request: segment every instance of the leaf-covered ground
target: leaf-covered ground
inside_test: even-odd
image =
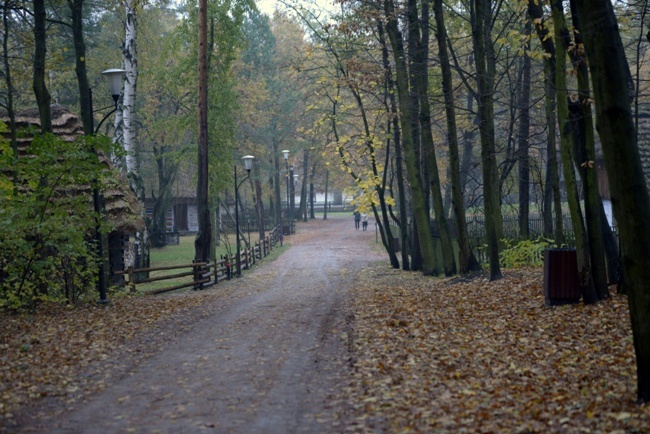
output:
[[[350,340],[353,353],[353,379],[347,388],[355,419],[352,430],[360,432],[436,432],[499,433],[503,432],[540,433],[650,433],[650,405],[635,405],[636,371],[626,298],[613,294],[612,299],[595,305],[546,306],[542,292],[542,272],[541,268],[507,271],[505,279],[490,283],[483,274],[472,278],[431,279],[417,274],[378,267],[368,271],[367,278],[356,288],[353,308],[354,320]]]
[[[0,433],[10,429],[16,417],[29,406],[48,400],[52,413],[60,413],[80,399],[104,388],[110,378],[122,376],[143,359],[157,352],[161,344],[173,336],[181,333],[204,314],[202,307],[210,299],[225,295],[221,292],[199,292],[189,291],[165,296],[149,296],[114,298],[108,307],[94,305],[72,308],[61,306],[49,306],[34,314],[12,314],[0,311]]]
[[[612,299],[593,306],[578,305],[547,307],[543,302],[541,268],[506,272],[506,279],[490,283],[482,274],[473,278],[436,279],[379,266],[369,268],[352,291],[348,307],[352,314],[346,337],[351,355],[342,396],[332,397],[344,411],[332,432],[515,433],[650,433],[650,406],[635,404],[636,385],[635,366],[626,299],[613,293]],[[126,373],[142,360],[158,351],[161,345],[208,313],[202,307],[220,297],[238,297],[225,289],[217,291],[187,292],[162,296],[130,297],[112,300],[109,310],[95,305],[81,308],[50,308],[33,315],[0,314],[0,432],[8,430],[15,418],[29,408],[60,412]]]

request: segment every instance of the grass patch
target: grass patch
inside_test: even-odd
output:
[[[195,235],[180,236],[178,245],[170,245],[160,248],[152,248],[150,253],[151,261],[151,268],[175,266],[181,266],[186,265],[188,268],[154,271],[148,273],[150,278],[173,275],[191,271],[189,267],[191,265],[195,255],[195,249],[194,245]],[[140,292],[149,292],[154,290],[192,282],[193,277],[190,275],[150,283],[138,284],[136,289]],[[234,234],[228,236],[228,243],[221,242],[216,249],[216,256],[218,260],[229,253],[234,255],[236,250]],[[278,245],[264,260],[272,260],[276,257],[288,246],[285,242],[285,246],[281,248]],[[192,290],[191,286],[183,289],[186,290]],[[251,238],[251,245],[255,242]],[[228,244],[230,247],[230,253],[228,250]]]

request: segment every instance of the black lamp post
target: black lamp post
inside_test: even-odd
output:
[[[236,275],[237,277],[241,276],[241,270],[240,237],[239,220],[238,205],[239,199],[238,192],[239,188],[244,181],[250,176],[250,172],[252,167],[252,161],[254,158],[254,156],[248,155],[241,158],[244,160],[245,167],[247,171],[247,176],[238,183],[237,180],[237,164],[234,165],[235,198],[235,211],[236,233],[236,260],[237,270]]]
[[[104,304],[108,303],[106,291],[107,287],[105,272],[105,265],[103,239],[101,232],[101,222],[102,204],[99,187],[97,179],[93,179],[93,200],[94,210],[96,214],[96,234],[95,232],[97,253],[99,260],[99,271],[98,281],[99,303]],[[110,91],[114,101],[114,105],[108,106],[98,110],[98,112],[109,108],[113,108],[100,122],[96,130],[94,127],[94,116],[92,90],[89,88],[90,104],[90,133],[95,135],[104,121],[113,113],[117,110],[117,105],[121,91],[121,86],[122,78],[126,71],[122,69],[109,69],[101,73],[108,78]],[[94,148],[92,152],[96,153]]]
[[[289,171],[289,176],[288,180],[290,180],[290,185],[289,208],[289,218],[290,224],[294,222],[295,195],[295,185],[294,170],[293,166],[290,166]]]

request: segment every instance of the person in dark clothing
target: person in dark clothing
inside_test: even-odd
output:
[[[360,224],[361,216],[359,212],[360,211],[355,211],[354,214],[355,229],[357,230],[360,228]]]

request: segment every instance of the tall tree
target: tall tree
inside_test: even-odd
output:
[[[33,88],[39,112],[42,132],[52,132],[52,123],[50,106],[51,104],[51,97],[47,87],[45,77],[46,75],[45,64],[47,52],[46,36],[46,26],[47,14],[44,0],[33,0],[34,14],[34,33]]]
[[[12,78],[12,67],[10,62],[9,41],[11,31],[10,26],[10,16],[12,9],[9,1],[4,1],[2,13],[3,21],[2,44],[3,52],[2,58],[4,69],[4,81],[6,85],[6,100],[4,105],[6,109],[9,120],[9,129],[11,146],[14,156],[14,163],[17,163],[18,155],[18,148],[16,126],[16,117],[14,107],[14,86]],[[13,171],[14,194],[18,194],[19,176],[17,169],[17,164],[13,164]]]
[[[502,278],[499,261],[499,242],[502,231],[501,227],[502,221],[500,206],[500,197],[494,131],[494,61],[491,37],[491,30],[492,16],[491,3],[487,0],[474,0],[474,21],[472,30],[474,43],[479,105],[478,111],[481,142],[481,150],[483,181],[483,194],[485,213],[485,224],[489,258],[490,280]]]
[[[576,0],[577,11],[583,24],[583,35],[586,50],[590,60],[589,67],[592,75],[598,132],[600,136],[612,193],[613,209],[619,225],[623,267],[629,302],[637,365],[637,397],[642,402],[650,402],[650,268],[647,263],[647,248],[650,244],[650,227],[646,224],[650,214],[650,197],[643,173],[638,149],[635,129],[631,112],[626,70],[623,55],[624,51],[614,10],[609,0]]]
[[[90,90],[87,74],[87,62],[86,47],[84,35],[83,10],[84,0],[68,0],[68,4],[71,14],[71,26],[73,37],[75,56],[75,70],[79,94],[79,100],[80,112],[84,128],[86,134],[94,134],[93,127]]]
[[[211,219],[208,196],[208,92],[207,33],[208,28],[207,11],[207,0],[199,0],[198,31],[198,161],[197,205],[199,230],[195,240],[195,260],[202,262],[207,261],[209,257],[211,237]]]
[[[408,272],[411,268],[409,254],[411,250],[409,239],[407,201],[404,171],[402,144],[397,104],[395,94],[395,83],[389,57],[383,22],[379,20],[377,24],[379,41],[382,51],[382,62],[384,69],[384,74],[387,111],[389,115],[387,131],[392,131],[392,139],[394,146],[395,162],[394,162],[397,186],[398,190],[398,206],[399,216],[398,221],[401,249],[402,269]],[[389,242],[392,248],[393,241],[391,233]],[[385,170],[388,171],[388,164]]]
[[[444,273],[448,276],[456,274],[456,268],[447,219],[444,210],[440,179],[432,132],[431,111],[429,100],[429,73],[428,68],[429,46],[429,2],[421,2],[421,18],[418,17],[418,2],[414,0],[408,0],[408,11],[410,55],[410,85],[414,90],[416,101],[414,105],[418,108],[418,115],[420,139],[424,161],[429,177],[429,189],[441,241],[443,258]]]
[[[412,111],[409,87],[409,74],[406,59],[403,36],[398,24],[395,8],[392,0],[384,0],[384,12],[387,20],[386,31],[391,44],[395,66],[396,80],[400,114],[400,121],[406,166],[411,188],[414,220],[417,228],[417,237],[422,260],[422,274],[427,275],[432,275],[436,273],[434,250],[424,192],[422,186],[422,174],[419,168],[419,162],[416,157],[415,138],[411,121],[412,117]]]
[[[544,233],[546,237],[554,236],[554,241],[559,244],[564,244],[563,220],[557,158],[556,135],[556,100],[555,96],[556,56],[555,45],[545,18],[543,14],[541,4],[536,0],[528,0],[528,12],[530,19],[533,23],[541,45],[545,53],[544,60],[545,104],[545,118],[548,131],[547,136],[547,169],[546,174],[543,207]],[[555,214],[555,225],[553,218],[553,210]]]
[[[565,20],[563,2],[558,0],[552,3],[552,12],[554,27],[554,41],[557,48],[555,87],[557,103],[557,115],[560,132],[563,171],[564,173],[568,207],[570,212],[574,232],[580,285],[583,299],[587,303],[594,303],[597,299],[593,284],[589,246],[587,235],[580,203],[573,161],[574,152],[572,148],[571,133],[567,125],[569,117],[568,96],[568,88],[566,72],[570,35]]]
[[[480,270],[481,266],[476,259],[470,245],[465,215],[464,200],[461,182],[455,105],[453,87],[451,66],[447,49],[447,35],[443,7],[443,0],[433,0],[436,25],[436,35],[439,55],[447,125],[447,136],[449,151],[449,163],[450,167],[452,203],[457,230],[459,247],[459,272],[463,274],[472,271]]]
[[[522,63],[522,71],[520,84],[519,88],[520,92],[518,100],[519,119],[518,132],[517,136],[518,144],[518,150],[519,210],[519,232],[522,237],[528,238],[529,234],[530,182],[529,151],[530,141],[529,137],[530,131],[530,99],[532,62],[530,56],[530,37],[532,29],[530,21],[527,19],[524,32],[525,39],[524,48],[524,54],[521,59]]]
[[[571,1],[571,5],[574,39],[574,48],[571,52],[571,56],[578,79],[578,96],[576,104],[570,104],[570,122],[574,136],[574,148],[576,152],[574,160],[581,177],[584,192],[585,220],[590,251],[591,270],[595,293],[598,300],[606,299],[609,295],[607,285],[607,271],[605,259],[605,249],[603,227],[601,220],[602,203],[599,191],[595,164],[596,156],[594,131],[591,104],[591,96],[589,76],[582,38],[582,26],[575,9],[575,2]]]
[[[123,90],[115,119],[115,125],[114,142],[119,143],[125,154],[124,161],[120,165],[122,172],[127,178],[130,186],[141,204],[144,204],[145,194],[144,182],[140,174],[140,167],[136,142],[135,114],[138,76],[137,29],[137,9],[139,5],[138,0],[126,0],[125,5],[125,19],[124,23],[125,35],[122,45],[122,64],[125,71],[125,79],[123,83]],[[146,227],[135,235],[134,245],[136,253],[135,266],[140,268],[149,266],[149,246],[150,242],[148,228]],[[146,220],[145,210],[142,206],[142,217]],[[159,210],[165,214],[167,210]],[[162,181],[164,177],[158,179]],[[163,189],[167,195],[167,190]]]

